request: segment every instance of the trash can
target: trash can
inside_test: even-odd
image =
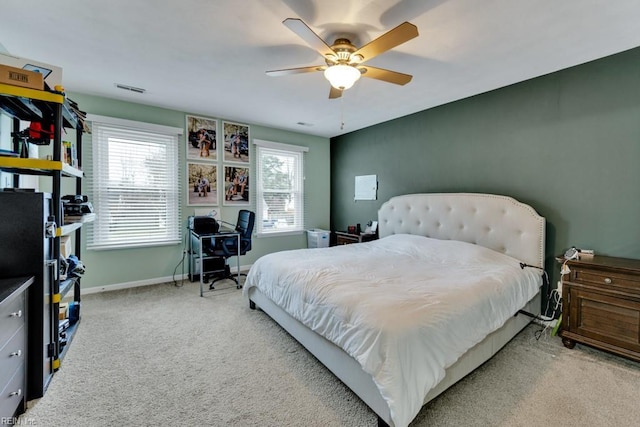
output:
[[[325,230],[317,229],[307,229],[307,234],[308,248],[314,248],[329,247],[330,236],[330,232]]]

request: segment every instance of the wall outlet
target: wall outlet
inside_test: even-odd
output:
[[[561,280],[557,282],[557,291],[560,296],[562,296],[562,282]]]

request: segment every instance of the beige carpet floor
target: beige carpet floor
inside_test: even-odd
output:
[[[377,418],[359,399],[263,312],[251,310],[234,284],[222,284],[201,298],[196,284],[184,281],[184,287],[175,287],[172,283],[85,296],[82,302],[82,322],[66,357],[43,398],[30,402],[28,411],[18,420],[25,425],[60,426],[375,426]],[[531,324],[490,361],[422,409],[411,426],[637,426],[640,419],[640,364],[580,345],[572,350],[565,349],[558,338],[545,334],[537,341],[534,334],[541,327]]]

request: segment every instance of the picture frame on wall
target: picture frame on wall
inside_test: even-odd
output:
[[[218,188],[217,183],[218,179],[217,174],[218,169],[217,164],[191,162],[187,162],[187,192],[187,205],[192,206],[214,206],[218,205]]]
[[[230,206],[238,206],[249,205],[250,199],[250,184],[249,167],[243,167],[228,165],[224,165],[224,201],[223,205]]]
[[[249,164],[250,162],[249,145],[249,126],[247,125],[224,121],[222,122],[223,134],[223,142],[222,157],[224,162],[233,162]]]
[[[218,120],[211,118],[201,117],[190,115],[186,115],[186,160],[211,161],[217,161],[217,130]]]

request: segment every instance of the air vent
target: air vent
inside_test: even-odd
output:
[[[130,86],[116,83],[115,86],[120,89],[127,90],[133,92],[142,94],[146,92],[146,89],[135,87]]]

